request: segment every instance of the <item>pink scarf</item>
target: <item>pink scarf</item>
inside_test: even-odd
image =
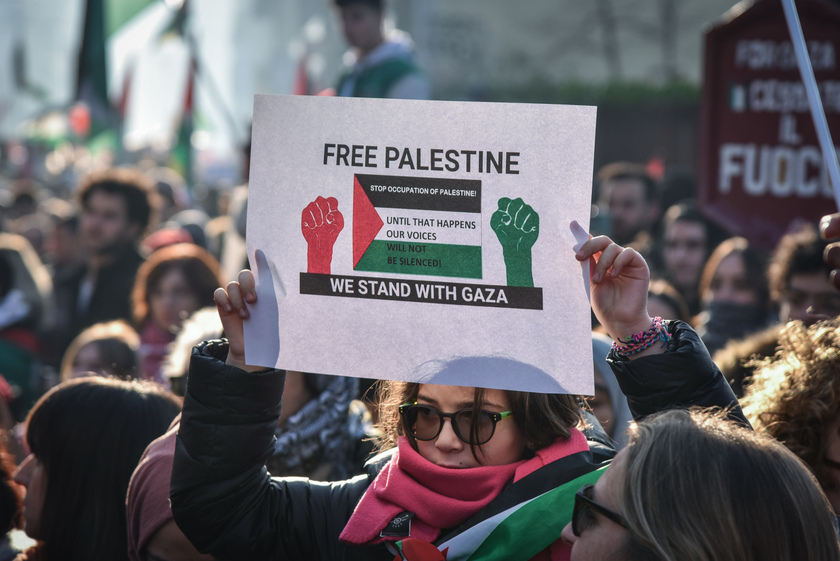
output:
[[[589,449],[585,437],[578,429],[573,429],[569,439],[558,439],[551,445],[537,452],[534,458],[500,466],[485,466],[463,469],[444,468],[431,463],[414,450],[405,437],[400,437],[397,452],[366,491],[340,536],[341,541],[358,545],[382,543],[390,538],[380,537],[380,533],[394,517],[407,510],[415,515],[411,523],[411,537],[431,543],[438,538],[441,528],[452,528],[461,524],[492,501],[510,481],[515,481],[551,462],[568,455]]]

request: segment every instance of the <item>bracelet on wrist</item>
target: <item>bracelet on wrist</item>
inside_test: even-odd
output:
[[[664,348],[671,339],[671,334],[668,332],[666,322],[660,317],[654,317],[652,326],[648,330],[642,331],[626,337],[623,341],[613,343],[612,349],[619,357],[631,357],[645,350],[650,347],[657,341],[661,341]]]

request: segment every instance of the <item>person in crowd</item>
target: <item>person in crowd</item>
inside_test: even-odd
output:
[[[731,386],[739,400],[744,394],[745,387],[753,373],[755,366],[763,360],[774,355],[778,346],[780,332],[783,326],[782,324],[773,324],[742,339],[731,341],[713,355],[713,359]]]
[[[0,233],[0,373],[11,386],[13,395],[10,407],[15,418],[20,421],[43,390],[45,372],[41,358],[43,350],[43,337],[51,322],[52,312],[52,284],[48,272],[26,239],[16,234]]]
[[[169,503],[169,491],[176,437],[179,426],[177,417],[172,426],[166,433],[149,444],[133,473],[128,488],[126,507],[127,512],[128,556],[130,561],[213,561],[212,556],[200,554],[175,523]]]
[[[840,243],[836,241],[827,245],[824,254],[824,261],[831,270],[830,275],[830,280],[835,287],[840,291],[840,258]],[[822,218],[820,222],[820,232],[822,239],[826,241],[833,240],[840,238],[840,213],[836,213],[831,215],[827,215]]]
[[[94,375],[111,376],[125,380],[138,379],[139,369],[138,353],[140,345],[140,337],[131,325],[123,320],[95,324],[81,332],[71,343],[64,355],[59,376],[62,382],[79,377]]]
[[[836,515],[840,514],[840,321],[836,318],[808,326],[800,321],[789,322],[779,336],[779,354],[763,362],[753,375],[743,400],[745,411],[757,431],[765,432],[785,445],[811,468],[829,499]]]
[[[680,293],[669,283],[663,279],[656,279],[651,281],[648,294],[648,311],[654,317],[658,316],[663,318],[676,319],[688,322],[692,319],[689,312],[687,304]]]
[[[349,97],[397,98],[402,99],[428,99],[430,95],[430,86],[427,78],[418,65],[415,59],[413,42],[406,32],[395,30],[386,31],[384,25],[385,0],[333,0],[340,14],[342,30],[351,50],[345,54],[343,62],[344,68],[336,89],[337,96]]]
[[[159,249],[170,245],[190,243],[189,244],[193,243],[193,239],[189,232],[179,226],[162,225],[153,232],[143,239],[140,245],[141,252],[145,255],[150,255]]]
[[[667,209],[663,218],[662,261],[662,276],[680,292],[688,305],[690,314],[694,316],[700,312],[700,300],[698,290],[702,270],[712,248],[717,245],[713,228],[700,212],[695,203],[686,200]]]
[[[375,434],[369,412],[363,403],[355,399],[358,387],[358,378],[287,371],[280,415],[275,432],[276,439],[272,456],[266,462],[267,470],[275,477],[302,476],[319,481],[332,481],[346,479],[364,472],[364,464],[373,450],[373,441]]]
[[[44,262],[49,268],[53,279],[62,279],[68,275],[80,265],[84,257],[81,250],[81,244],[79,236],[79,214],[71,203],[63,199],[52,197],[42,203],[43,212],[49,219],[51,226],[47,231],[44,241]]]
[[[305,476],[315,480],[327,481],[344,479],[363,472],[363,466],[373,449],[374,428],[365,404],[354,399],[359,379],[287,371],[281,413],[275,430],[276,440],[272,456],[265,462],[272,476]],[[215,307],[197,310],[184,324],[164,360],[163,374],[175,393],[184,395],[192,348],[201,342],[222,337],[222,325]]]
[[[592,338],[594,373],[594,396],[587,399],[588,404],[601,426],[609,437],[617,450],[625,445],[627,438],[626,431],[633,419],[625,397],[621,390],[615,375],[607,362],[606,358],[611,349],[612,341],[608,336],[593,332]]]
[[[42,203],[43,210],[50,222],[44,241],[44,263],[48,267],[54,288],[54,321],[42,339],[42,346],[44,350],[44,361],[52,367],[59,367],[66,344],[64,328],[70,324],[72,303],[70,293],[62,289],[81,266],[85,258],[80,238],[78,213],[70,202],[53,196]]]
[[[88,256],[84,263],[55,289],[65,295],[60,299],[67,302],[67,323],[61,327],[64,348],[84,328],[97,323],[118,319],[131,320],[130,297],[136,274],[143,260],[137,249],[138,242],[154,222],[157,205],[153,182],[139,171],[123,168],[112,168],[90,173],[83,178],[77,191],[80,209],[80,234]]]
[[[167,224],[168,226],[177,227],[187,231],[194,243],[204,249],[208,249],[207,233],[205,229],[210,220],[210,216],[205,211],[198,209],[185,209],[173,215]]]
[[[252,273],[243,270],[238,281],[216,291],[216,303],[229,341],[208,342],[194,350],[174,459],[170,496],[175,522],[199,550],[219,558],[370,559],[424,547],[470,547],[473,524],[546,491],[564,491],[599,476],[601,462],[613,454],[612,450],[581,433],[581,413],[576,396],[399,382],[387,384],[381,418],[383,453],[367,464],[367,473],[347,481],[325,485],[298,478],[272,480],[263,465],[273,451],[274,427],[280,412],[285,372],[246,364],[242,322],[257,303]],[[616,344],[610,355],[634,416],[647,416],[666,406],[716,406],[730,408],[730,415],[746,423],[730,389],[705,352],[695,333],[684,323],[651,319],[645,307],[650,273],[641,255],[602,236],[585,241],[575,259],[590,263],[590,291],[593,310]],[[504,551],[516,550],[520,558],[560,559],[569,551],[557,538],[570,517],[572,505],[551,503],[546,511],[522,510],[528,532],[512,532]],[[441,363],[436,374],[445,380],[463,370],[463,358]],[[472,357],[497,364],[501,359],[514,377],[528,365],[496,357]],[[530,515],[540,517],[539,523],[528,524]],[[546,512],[557,522],[545,524]],[[636,333],[640,343],[628,343]]]
[[[14,181],[11,186],[12,202],[8,210],[7,218],[13,220],[36,213],[38,209],[39,202],[43,196],[44,190],[43,186],[38,182],[31,179],[24,178]]]
[[[191,203],[189,193],[185,179],[176,171],[167,167],[155,167],[147,171],[148,176],[154,181],[157,194],[160,202],[159,217],[159,221],[163,223],[167,222],[173,215],[185,209],[190,207]]]
[[[840,315],[840,291],[831,282],[831,267],[823,260],[827,242],[821,239],[816,225],[808,223],[797,229],[784,235],[775,248],[768,270],[768,276],[771,296],[778,307],[780,323],[785,324],[792,320],[800,320],[807,324],[812,324],[822,319],[828,319]]]
[[[22,527],[23,519],[23,495],[21,487],[14,481],[13,476],[15,468],[14,457],[6,448],[5,444],[0,439],[0,533],[0,561],[14,561],[20,552],[12,542],[11,533]]]
[[[607,165],[600,169],[596,176],[599,187],[599,206],[608,211],[611,238],[618,244],[630,246],[646,256],[651,254],[653,243],[653,228],[662,212],[659,206],[659,185],[648,173],[644,165],[624,162],[616,162]]]
[[[840,545],[832,524],[829,503],[805,465],[779,442],[751,431],[714,413],[671,410],[642,420],[632,427],[629,441],[596,484],[584,486],[576,493],[573,520],[563,531],[563,538],[572,546],[571,561],[643,560],[655,561],[828,561],[840,559]]]
[[[31,452],[18,468],[14,479],[26,488],[24,518],[24,530],[37,543],[24,554],[20,561],[33,560],[89,561],[93,559],[128,560],[125,499],[131,475],[147,445],[165,432],[180,410],[181,399],[153,384],[98,377],[73,379],[57,386],[41,397],[29,414],[26,425],[26,440]]]
[[[739,340],[767,326],[770,319],[769,296],[765,273],[765,260],[762,254],[743,237],[734,237],[724,241],[712,252],[703,269],[700,281],[699,292],[703,309],[695,321],[697,330],[710,353],[714,354],[731,340]]]
[[[745,381],[752,375],[755,365],[774,355],[779,344],[780,332],[790,320],[801,320],[807,325],[822,319],[836,317],[840,312],[840,293],[832,283],[831,270],[827,241],[820,240],[816,228],[812,225],[806,225],[784,235],[775,249],[769,266],[767,275],[771,298],[778,307],[779,323],[771,326],[740,341],[733,341],[715,355],[714,360],[719,365],[738,396],[743,394]],[[830,216],[823,218],[821,225],[824,231],[830,221]]]
[[[219,262],[207,252],[194,244],[176,244],[161,248],[150,256],[139,269],[132,294],[134,321],[140,335],[141,377],[163,383],[162,364],[169,346],[174,340],[185,319],[205,305],[212,302],[214,289],[221,283]]]
[[[168,381],[168,385],[176,395],[183,396],[186,388],[190,360],[193,348],[203,341],[221,338],[223,334],[222,325],[215,307],[208,306],[193,313],[183,324],[176,337],[174,342],[170,345],[162,366],[163,378]]]

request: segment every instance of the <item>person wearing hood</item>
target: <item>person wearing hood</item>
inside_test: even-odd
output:
[[[594,396],[586,399],[590,408],[604,430],[611,439],[616,450],[623,448],[627,441],[627,430],[633,420],[626,398],[620,387],[617,379],[606,358],[610,352],[612,344],[612,339],[604,334],[593,332],[592,339],[594,374]]]
[[[344,68],[336,88],[337,96],[403,99],[428,99],[430,95],[429,81],[416,63],[413,42],[406,32],[395,30],[384,31],[384,0],[334,0],[339,12],[344,35],[351,48],[345,55],[343,62]]]

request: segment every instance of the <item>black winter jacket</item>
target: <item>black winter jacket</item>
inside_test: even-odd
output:
[[[271,369],[251,374],[224,364],[228,346],[222,340],[202,344],[194,349],[175,455],[171,484],[171,505],[177,524],[201,552],[212,554],[217,559],[359,560],[394,559],[384,546],[350,546],[337,539],[362,495],[391,455],[386,451],[367,464],[368,473],[342,482],[322,483],[300,478],[271,479],[263,464],[273,451],[274,428],[279,415],[285,372]],[[610,360],[634,414],[640,417],[671,407],[686,407],[692,405],[732,407],[731,416],[746,424],[736,398],[692,329],[682,322],[672,322],[669,329],[674,334],[667,353],[626,361],[611,354]],[[608,460],[615,452],[590,439],[592,464]]]

